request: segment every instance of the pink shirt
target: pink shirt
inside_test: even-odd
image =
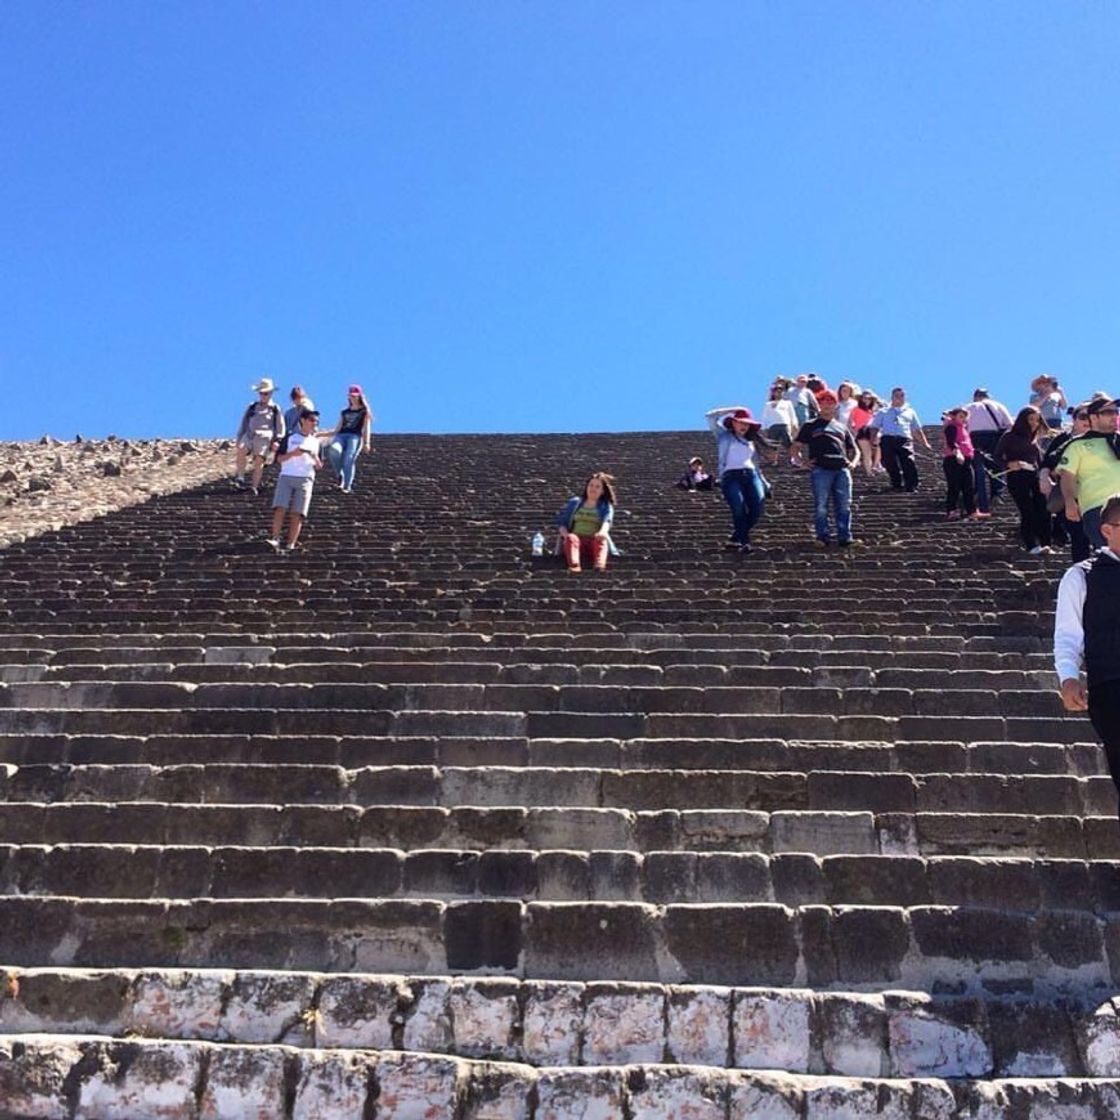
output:
[[[952,420],[947,423],[943,429],[944,442],[943,457],[951,457],[954,453],[955,449],[959,449],[965,458],[969,459],[974,457],[974,450],[968,430],[963,422]],[[951,447],[948,437],[949,429],[954,429],[955,445]]]

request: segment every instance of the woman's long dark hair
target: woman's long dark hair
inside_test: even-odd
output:
[[[591,480],[598,479],[603,483],[603,495],[602,500],[609,502],[612,506],[616,504],[616,493],[613,476],[604,472],[594,472],[585,483],[581,497],[581,502],[586,502],[588,498],[588,487]]]
[[[1037,440],[1041,437],[1045,428],[1041,424],[1032,432],[1028,420],[1030,415],[1037,415],[1041,421],[1041,411],[1032,405],[1021,408],[1010,429],[1010,433],[1016,436]]]

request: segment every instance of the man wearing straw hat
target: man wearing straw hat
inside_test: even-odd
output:
[[[272,399],[274,385],[271,379],[263,378],[251,388],[259,395],[244,411],[236,437],[237,451],[234,484],[238,488],[244,488],[247,459],[252,455],[252,478],[250,487],[254,495],[258,493],[262,473],[268,453],[275,450],[285,433],[285,421],[280,408]]]

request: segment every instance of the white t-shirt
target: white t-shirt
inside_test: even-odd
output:
[[[837,403],[835,411],[835,419],[845,426],[848,426],[851,413],[855,409],[857,402],[855,398],[849,398]]]
[[[305,436],[300,433],[296,433],[287,438],[286,452],[300,450],[308,453],[296,456],[281,463],[280,468],[280,474],[285,476],[305,478],[315,476],[315,460],[319,453],[320,441],[316,436]]]
[[[794,430],[798,425],[796,416],[792,404],[784,398],[778,401],[768,400],[761,413],[760,421],[764,429],[777,425],[783,425]]]

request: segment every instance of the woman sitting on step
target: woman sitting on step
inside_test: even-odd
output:
[[[569,572],[579,572],[585,559],[596,569],[602,571],[606,568],[608,554],[615,552],[610,537],[616,498],[613,476],[596,471],[587,480],[581,494],[570,498],[556,520],[560,533],[560,549],[566,560]]]
[[[706,412],[706,419],[717,441],[718,465],[717,473],[721,489],[732,515],[733,531],[727,546],[745,554],[751,551],[750,533],[764,512],[767,485],[759,468],[759,447],[770,446],[760,435],[761,423],[754,419],[749,409],[742,407],[719,407]]]

